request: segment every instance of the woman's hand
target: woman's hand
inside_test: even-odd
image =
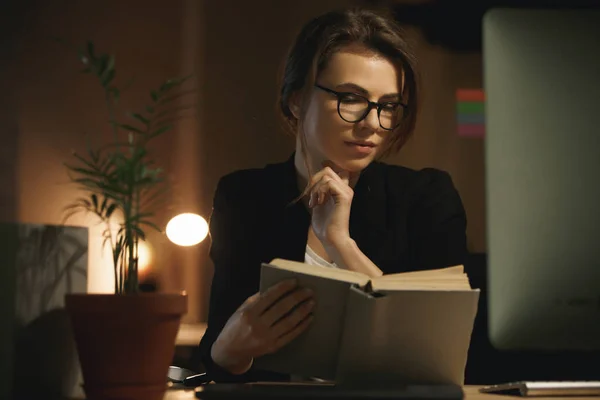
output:
[[[341,171],[336,173],[331,167],[327,166],[313,176],[309,190],[309,208],[312,209],[312,220],[311,225],[314,232],[318,239],[322,242],[324,246],[328,246],[343,242],[350,238],[349,229],[349,222],[351,205],[354,193],[353,189],[349,186],[350,178],[350,174],[346,171]]]
[[[311,311],[314,307],[313,293],[309,290],[299,288],[294,280],[281,282],[270,288],[262,294],[258,293],[248,298],[230,318],[211,348],[211,355],[215,363],[235,374],[240,374],[246,372],[255,357],[274,352],[289,343],[307,328],[312,319]]]
[[[309,191],[309,206],[312,210],[312,219],[311,226],[316,236],[320,240],[328,254],[338,267],[364,273],[371,277],[380,277],[384,273],[360,250],[349,234],[349,222],[351,205],[354,193],[350,183],[356,181],[356,176],[352,176],[346,171],[335,172],[327,166],[313,177]]]

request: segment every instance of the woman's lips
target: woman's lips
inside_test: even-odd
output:
[[[351,150],[352,151],[361,155],[368,155],[375,151],[375,145],[371,143],[363,142],[352,142],[346,141],[345,143]]]

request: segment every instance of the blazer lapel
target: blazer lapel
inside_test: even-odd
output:
[[[280,219],[274,223],[278,227],[275,231],[277,235],[275,239],[278,245],[275,248],[276,253],[275,257],[278,257],[295,261],[304,262],[308,232],[310,224],[310,215],[301,200],[294,202],[300,195],[297,185],[297,179],[294,161],[294,154],[284,163],[274,166],[278,169],[277,176],[273,182],[281,182],[283,186],[280,192],[281,197],[277,198],[277,207],[281,208]]]
[[[391,233],[388,228],[388,209],[384,171],[379,163],[373,162],[362,173],[354,189],[354,196],[352,204],[350,220],[350,235],[357,242],[358,248],[378,266],[384,261],[384,256],[387,245],[391,240]]]

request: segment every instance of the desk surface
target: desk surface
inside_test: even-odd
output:
[[[491,394],[479,393],[479,386],[465,386],[464,390],[465,392],[465,400],[485,400],[526,399],[528,397],[524,397],[505,395]],[[192,390],[169,390],[163,400],[195,400],[194,393]],[[529,397],[529,399],[541,400],[545,399],[560,400],[590,400],[599,397]]]

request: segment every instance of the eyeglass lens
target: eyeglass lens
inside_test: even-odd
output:
[[[355,96],[346,96],[340,98],[339,105],[339,112],[341,117],[348,122],[357,122],[361,120],[366,116],[369,105],[368,101],[363,98]],[[386,103],[381,109],[379,116],[379,122],[384,129],[392,129],[396,127],[402,119],[404,109],[401,105],[394,103]]]

